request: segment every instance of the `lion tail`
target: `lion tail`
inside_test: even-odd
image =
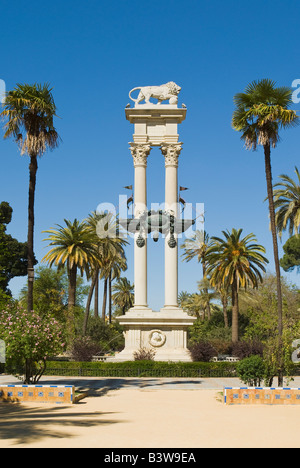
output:
[[[140,87],[136,87],[134,88],[129,92],[129,96],[132,101],[137,102],[138,99],[135,99],[131,97],[131,93],[134,91],[139,90],[142,88]]]

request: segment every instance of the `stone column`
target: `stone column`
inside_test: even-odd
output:
[[[165,210],[178,217],[178,177],[177,173],[178,169],[178,159],[182,147],[182,143],[178,143],[174,144],[162,144],[161,149],[165,159]],[[165,239],[165,308],[173,309],[178,307],[178,244],[172,248],[168,245],[170,234],[168,234]],[[175,238],[177,241],[177,235],[175,234]]]
[[[146,180],[147,158],[151,150],[151,146],[147,144],[142,144],[130,143],[130,150],[133,157],[134,167],[135,172],[134,179],[134,217],[137,218],[147,209],[147,189]],[[134,252],[134,274],[135,296],[135,301],[134,308],[148,308],[147,297],[147,239],[145,239],[145,244],[142,248],[137,246],[136,241],[140,233],[135,233]]]

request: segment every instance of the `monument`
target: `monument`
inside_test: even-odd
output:
[[[193,224],[192,220],[179,220],[178,205],[178,162],[183,144],[179,142],[178,125],[186,118],[186,107],[178,108],[178,95],[181,89],[176,83],[170,82],[164,85],[135,88],[129,92],[129,96],[135,103],[134,107],[127,106],[125,110],[126,119],[134,126],[133,140],[130,144],[130,150],[133,158],[134,172],[134,218],[120,221],[124,228],[134,234],[134,270],[135,302],[133,307],[124,315],[118,318],[119,323],[124,327],[125,341],[125,349],[114,358],[119,361],[134,360],[134,353],[142,348],[155,350],[155,361],[190,361],[191,357],[187,347],[187,330],[196,319],[178,307],[178,234],[182,233]],[[165,302],[160,311],[154,311],[148,307],[147,288],[147,236],[152,231],[153,240],[157,241],[160,233],[165,237]],[[152,147],[160,147],[165,163],[165,203],[164,210],[153,211],[147,208],[147,164]],[[137,99],[130,97],[135,90],[140,90]],[[151,98],[158,99],[157,103],[150,102]],[[160,104],[166,100],[170,102],[166,104]]]

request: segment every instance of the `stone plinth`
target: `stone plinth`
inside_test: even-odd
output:
[[[168,361],[172,362],[187,361],[191,361],[191,357],[187,347],[187,329],[194,323],[195,319],[179,308],[166,308],[156,313],[150,309],[139,309],[135,307],[128,311],[124,316],[118,317],[118,322],[124,327],[125,339],[125,349],[114,358],[115,362],[134,360],[134,353],[142,348],[155,350],[155,361]]]
[[[125,109],[126,118],[130,123],[134,124],[134,132],[133,139],[134,143],[138,143],[143,144],[147,143],[153,146],[159,146],[164,143],[177,143],[179,138],[177,127],[186,117],[186,113],[187,109],[183,108],[179,108],[175,105],[160,105],[160,106],[148,104],[149,105],[138,105],[137,107]]]

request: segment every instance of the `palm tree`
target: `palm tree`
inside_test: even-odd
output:
[[[98,251],[98,260],[93,267],[93,279],[90,293],[95,292],[95,313],[97,316],[98,306],[98,288],[99,276],[104,279],[104,289],[103,296],[102,317],[103,321],[105,321],[107,298],[107,291],[109,294],[109,309],[111,317],[111,281],[120,275],[121,270],[127,269],[126,259],[124,249],[128,242],[120,236],[118,222],[118,218],[111,213],[92,212],[88,217],[86,221],[91,231],[95,236],[96,245],[95,246]],[[86,323],[88,319],[89,308],[86,312]]]
[[[199,292],[198,297],[198,301],[197,302],[199,306],[203,311],[203,318],[205,318],[206,314],[206,310],[207,312],[207,319],[210,320],[211,318],[211,309],[212,309],[216,308],[213,302],[212,301],[218,298],[218,293],[214,289],[211,284],[210,280],[206,277],[197,283]]]
[[[59,138],[53,122],[54,117],[56,114],[56,108],[49,84],[39,85],[41,84],[18,84],[16,88],[6,94],[4,105],[4,109],[0,115],[8,120],[4,127],[5,131],[4,138],[13,137],[20,147],[21,155],[27,154],[30,158],[29,173],[28,224],[28,235],[27,239],[28,251],[28,295],[27,306],[29,312],[33,309],[33,293],[34,271],[35,260],[34,253],[34,206],[36,183],[36,177],[38,166],[37,158],[45,153],[47,149],[52,150],[58,146]]]
[[[134,301],[134,285],[132,285],[126,277],[120,277],[112,287],[112,300],[114,305],[119,307],[122,311],[123,316],[126,311],[133,307]]]
[[[227,287],[231,286],[232,296],[232,341],[237,342],[239,338],[238,327],[239,302],[238,297],[240,287],[245,288],[250,285],[253,288],[257,288],[259,283],[263,281],[261,271],[265,272],[264,265],[269,261],[261,254],[265,252],[265,248],[257,243],[254,235],[250,234],[241,239],[243,229],[232,229],[232,232],[227,231],[223,231],[224,239],[217,237],[212,237],[212,244],[207,253],[207,259],[209,263],[207,273],[211,275],[211,284],[219,288],[221,284]]]
[[[202,231],[196,230],[194,234],[190,239],[186,239],[184,243],[180,247],[185,250],[182,256],[184,261],[190,262],[192,259],[196,258],[198,262],[202,264],[202,270],[203,280],[207,279],[206,278],[207,261],[206,256],[207,249],[210,247],[210,237],[206,231]],[[207,307],[207,314],[210,318],[210,306],[208,302]],[[206,288],[206,294],[209,292]]]
[[[178,302],[179,306],[183,309],[186,308],[186,305],[189,300],[190,300],[191,294],[186,291],[181,291],[178,295]]]
[[[184,292],[181,298],[181,303],[180,301],[181,306],[184,310],[188,311],[189,314],[192,315],[196,316],[198,320],[199,319],[201,318],[204,320],[205,311],[203,309],[203,302],[200,304],[199,296],[201,296],[197,293],[188,293]]]
[[[48,268],[45,266],[39,266],[36,271],[36,277],[34,283],[33,293],[34,301],[34,309],[41,315],[51,312],[56,318],[61,320],[63,315],[64,315],[67,301],[67,284],[65,272],[62,268],[60,271]],[[28,291],[28,287],[27,285],[22,288],[19,297],[19,303],[25,308],[27,308]]]
[[[206,276],[206,269],[207,265],[206,258],[206,252],[210,245],[210,239],[209,234],[203,231],[196,230],[194,234],[190,239],[186,239],[184,243],[180,247],[185,250],[182,255],[183,259],[188,262],[195,258],[197,259],[198,263],[202,263],[202,268],[203,278],[207,277]]]
[[[74,322],[74,308],[76,304],[76,294],[77,272],[78,268],[82,276],[85,272],[88,278],[90,277],[91,269],[91,264],[95,264],[98,260],[98,251],[95,247],[95,236],[88,227],[85,222],[80,222],[76,219],[72,222],[65,219],[65,227],[58,225],[58,229],[51,229],[43,232],[48,233],[49,237],[43,240],[51,242],[48,244],[53,247],[44,257],[42,261],[48,262],[49,266],[55,265],[59,268],[66,267],[69,281],[68,300],[69,320]]]
[[[258,145],[264,146],[265,168],[269,206],[269,211],[273,243],[274,257],[277,281],[278,317],[278,331],[280,341],[283,333],[282,314],[282,294],[280,269],[276,228],[275,215],[272,180],[271,155],[271,147],[274,149],[279,141],[279,130],[283,129],[296,125],[299,119],[295,111],[289,109],[292,103],[292,89],[285,87],[276,87],[276,83],[269,79],[263,79],[259,81],[254,81],[247,86],[244,93],[239,93],[234,96],[234,102],[236,106],[232,119],[232,125],[235,130],[242,132],[241,139],[245,142],[246,148],[256,150]]]
[[[127,265],[126,258],[124,253],[118,253],[115,255],[111,256],[109,262],[107,263],[108,275],[108,282],[109,299],[108,301],[109,309],[108,313],[109,321],[110,324],[112,321],[112,283],[115,279],[119,279],[122,271],[126,271],[127,269]]]
[[[274,190],[274,204],[276,212],[275,219],[278,233],[281,238],[282,232],[288,229],[289,235],[291,238],[294,234],[298,235],[300,232],[300,173],[296,166],[295,171],[298,180],[294,181],[290,176],[284,174],[279,176],[282,182],[277,183],[274,187],[281,187]]]

